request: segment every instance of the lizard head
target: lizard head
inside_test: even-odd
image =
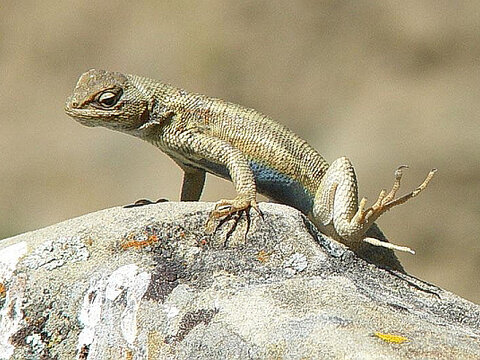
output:
[[[93,69],[82,74],[77,83],[72,95],[67,99],[65,107],[66,113],[80,123],[87,126],[101,126],[119,131],[130,132],[140,127],[147,122],[149,117],[148,106],[148,95],[132,82],[130,80],[128,76],[120,73]]]

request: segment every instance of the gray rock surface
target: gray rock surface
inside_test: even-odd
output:
[[[397,271],[381,269],[361,259],[341,245],[319,234],[300,213],[288,207],[274,204],[261,204],[264,220],[252,213],[250,230],[245,238],[246,223],[243,218],[227,241],[225,236],[233,223],[227,222],[213,235],[204,234],[204,224],[213,205],[202,203],[164,203],[131,209],[113,208],[93,213],[42,229],[0,241],[0,359],[363,359],[480,359],[480,307],[453,294]]]

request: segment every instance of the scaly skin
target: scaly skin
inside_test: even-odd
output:
[[[150,142],[171,157],[184,171],[181,201],[197,201],[200,197],[207,172],[232,181],[238,194],[234,200],[220,200],[211,214],[211,221],[253,207],[258,210],[256,199],[257,191],[277,202],[293,206],[309,217],[320,231],[347,245],[363,257],[379,265],[401,270],[401,266],[392,251],[383,248],[387,247],[399,250],[412,250],[388,243],[374,222],[385,211],[418,195],[427,185],[435,170],[431,171],[423,183],[415,190],[399,199],[395,199],[402,173],[400,167],[396,173],[396,180],[391,192],[382,191],[376,203],[371,208],[365,209],[365,199],[358,201],[357,183],[353,167],[346,157],[338,159],[330,166],[318,152],[287,128],[255,110],[203,95],[190,93],[158,81],[138,76],[98,70],[90,70],[81,76],[65,107],[66,113],[85,126],[101,126],[126,133]],[[381,247],[373,248],[370,244]]]

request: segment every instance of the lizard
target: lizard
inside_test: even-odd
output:
[[[180,201],[198,201],[202,193],[207,172],[231,181],[238,195],[233,199],[223,199],[216,203],[207,223],[207,227],[217,220],[252,209],[260,212],[257,202],[257,193],[261,193],[274,201],[294,207],[307,216],[321,232],[342,243],[365,258],[377,258],[372,262],[392,268],[403,270],[392,250],[398,250],[414,253],[413,249],[388,242],[375,222],[385,212],[417,196],[426,188],[437,169],[432,169],[421,184],[412,191],[400,197],[396,197],[405,166],[400,166],[395,172],[394,184],[388,193],[384,188],[372,206],[366,207],[366,197],[359,200],[357,180],[353,165],[347,157],[340,157],[330,165],[319,152],[285,126],[255,110],[201,94],[191,93],[163,82],[141,76],[92,69],[81,75],[72,94],[66,101],[65,110],[68,115],[83,125],[91,127],[101,126],[137,137],[151,143],[173,159],[183,171],[183,180]]]

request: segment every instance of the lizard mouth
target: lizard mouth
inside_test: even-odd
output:
[[[82,117],[82,111],[78,109],[73,108],[71,104],[67,103],[65,106],[64,110],[66,114],[78,122],[85,126],[92,127],[98,126],[92,121],[91,117],[88,117],[84,115]]]
[[[118,111],[106,111],[96,110],[94,113],[90,111],[86,111],[82,109],[77,109],[70,104],[67,104],[64,109],[67,115],[71,117],[78,122],[85,126],[92,127],[98,126],[102,126],[109,127],[109,124],[116,123],[118,116],[122,114]]]

